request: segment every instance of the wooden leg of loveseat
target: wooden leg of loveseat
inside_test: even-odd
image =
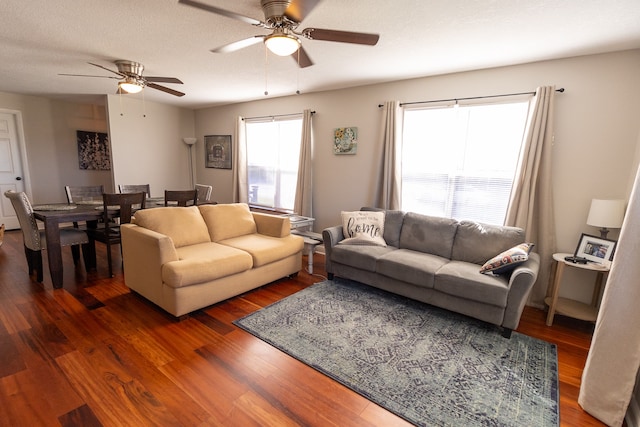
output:
[[[504,338],[509,339],[510,339],[512,334],[513,330],[509,328],[503,328],[502,335]]]

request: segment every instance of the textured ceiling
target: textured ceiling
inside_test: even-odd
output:
[[[92,62],[114,69],[113,61],[123,59],[141,62],[145,67],[144,75],[178,77],[184,85],[165,84],[188,95],[180,98],[148,88],[143,91],[145,99],[190,108],[195,108],[265,98],[265,88],[269,97],[311,92],[402,79],[628,49],[640,48],[640,0],[323,0],[304,20],[298,29],[313,27],[381,34],[379,44],[373,47],[303,39],[302,44],[316,65],[300,70],[293,59],[266,55],[262,43],[231,53],[210,53],[211,49],[228,43],[268,32],[245,23],[180,4],[175,0],[4,0],[0,9],[0,91],[63,98],[116,93],[117,79],[60,76],[59,73],[99,75],[107,76],[108,72],[87,64]],[[199,0],[206,3],[260,20],[264,19],[258,0]]]

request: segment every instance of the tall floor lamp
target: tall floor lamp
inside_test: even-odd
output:
[[[193,165],[192,152],[192,146],[197,142],[197,138],[191,137],[184,137],[183,142],[188,146],[189,150],[189,164],[190,178],[190,182],[191,188],[195,188]]]

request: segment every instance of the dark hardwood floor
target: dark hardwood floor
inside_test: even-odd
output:
[[[64,288],[53,291],[47,269],[44,285],[37,283],[27,275],[21,233],[13,231],[5,234],[4,244],[0,248],[0,426],[141,426],[145,425],[184,426],[226,425],[233,426],[402,426],[408,423],[318,372],[232,325],[232,321],[323,279],[302,271],[296,278],[277,281],[259,289],[199,311],[180,322],[137,295],[131,294],[124,284],[118,249],[114,249],[114,279],[108,277],[104,245],[98,244],[98,271],[86,274],[82,265],[74,268],[69,249],[64,249]],[[592,326],[557,316],[553,327],[546,327],[544,311],[527,307],[518,331],[558,344],[561,426],[603,426],[577,405],[580,380],[591,338]],[[323,255],[315,255],[314,272],[325,276]]]

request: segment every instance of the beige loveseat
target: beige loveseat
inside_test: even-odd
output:
[[[239,203],[180,207],[166,207],[147,209],[136,212],[132,224],[122,224],[121,229],[125,283],[131,289],[175,316],[180,316],[298,272],[301,268],[301,256],[303,248],[303,238],[290,234],[289,218],[285,217],[250,212],[248,205]]]

